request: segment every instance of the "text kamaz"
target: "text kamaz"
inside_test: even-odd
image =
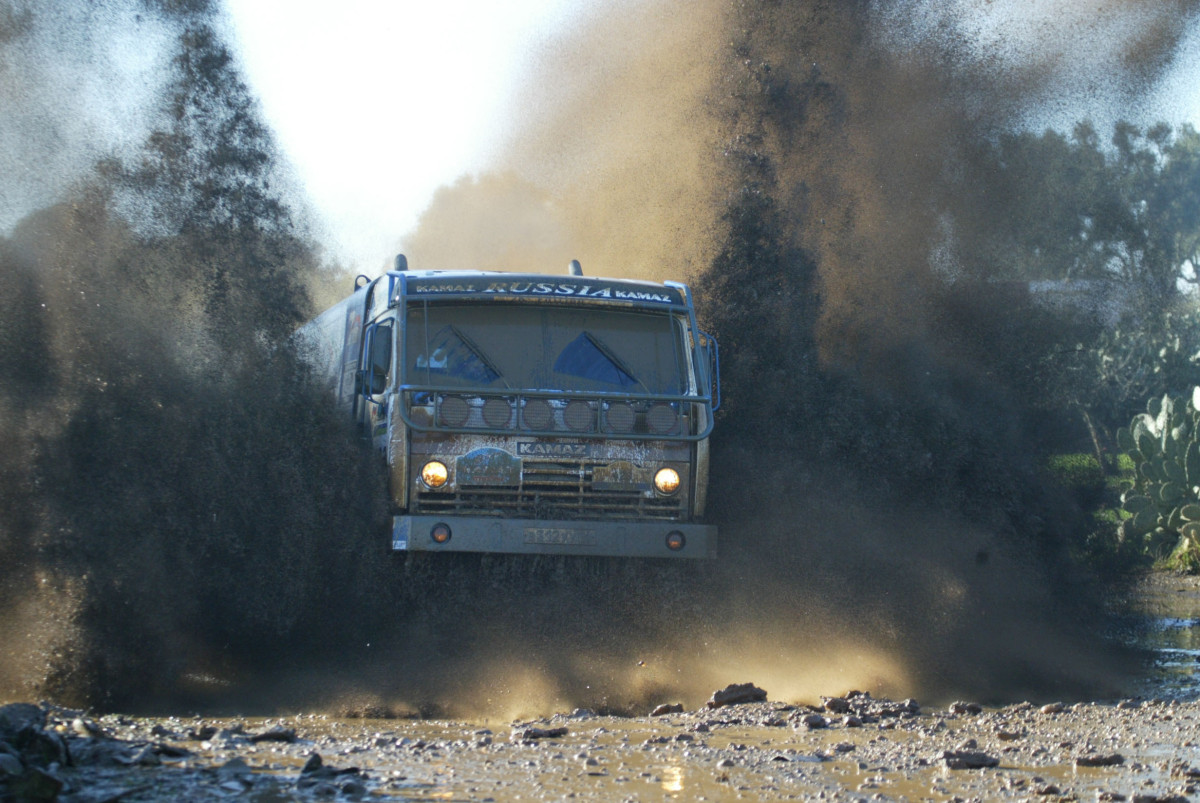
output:
[[[716,527],[703,524],[708,468],[708,439],[719,399],[716,342],[698,329],[690,292],[686,285],[583,277],[576,262],[565,276],[469,272],[409,272],[401,255],[396,270],[358,284],[355,292],[300,330],[301,342],[342,409],[359,421],[388,460],[395,550],[710,558],[716,551]]]

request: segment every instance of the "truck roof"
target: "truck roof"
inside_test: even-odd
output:
[[[630,304],[649,307],[686,306],[688,302],[686,286],[675,282],[659,283],[649,281],[586,276],[467,271],[394,271],[388,273],[389,296],[393,302],[398,302],[401,294],[410,299],[415,297],[436,298],[514,300],[541,298],[569,299]]]

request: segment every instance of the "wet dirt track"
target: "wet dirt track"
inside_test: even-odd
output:
[[[713,710],[626,719],[577,712],[532,723],[500,724],[414,721],[337,721],[308,716],[272,720],[82,719],[62,711],[51,714],[46,733],[60,735],[72,759],[47,771],[64,784],[57,798],[64,801],[249,799],[510,800],[524,799],[621,800],[826,799],[865,800],[1041,799],[1178,800],[1193,796],[1200,781],[1200,704],[1157,701],[1035,706],[1027,703],[979,711],[969,704],[927,711],[900,704],[855,697],[828,704],[844,713],[772,702],[737,705]]]
[[[866,691],[802,702],[765,700],[634,717],[601,716],[581,709],[528,722],[348,719],[308,713],[277,718],[127,717],[16,703],[0,707],[0,800],[118,801],[159,800],[604,800],[1083,800],[1169,801],[1195,799],[1200,789],[1200,695],[1195,694],[1196,659],[1190,641],[1200,623],[1200,584],[1196,579],[1157,575],[1141,585],[1129,603],[1154,662],[1131,699],[1069,703],[1036,701],[989,708],[966,702],[932,705],[876,698]]]

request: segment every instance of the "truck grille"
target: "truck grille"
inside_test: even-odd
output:
[[[451,493],[421,491],[416,494],[415,512],[425,514],[489,515],[516,518],[646,520],[675,521],[683,518],[687,497],[681,492],[674,497],[662,498],[637,490],[600,490],[593,487],[593,470],[597,463],[582,461],[523,461],[519,486],[484,486],[460,485]]]

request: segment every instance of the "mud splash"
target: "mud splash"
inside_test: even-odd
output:
[[[577,704],[628,712],[667,696],[692,703],[739,672],[761,673],[795,696],[869,688],[932,698],[1079,695],[1123,681],[1125,667],[1097,646],[1078,572],[1064,553],[1072,515],[1039,492],[1032,470],[1039,447],[1025,402],[1028,378],[984,359],[1024,345],[948,307],[932,254],[945,246],[946,216],[987,179],[973,170],[969,146],[1056,92],[1053,69],[1010,69],[997,84],[988,59],[962,53],[939,19],[905,34],[923,46],[914,52],[886,36],[887,8],[830,2],[722,4],[699,4],[684,21],[664,2],[631,2],[600,11],[545,52],[525,102],[532,119],[490,173],[447,187],[405,246],[417,267],[556,268],[575,256],[590,273],[695,279],[706,321],[724,344],[727,407],[714,439],[713,512],[724,533],[720,565],[687,568],[599,561],[477,559],[391,561],[381,538],[380,472],[309,387],[285,337],[306,314],[316,248],[279,184],[277,154],[221,37],[215,4],[150,4],[145,12],[170,32],[170,82],[149,116],[156,128],[137,153],[101,160],[62,204],[25,217],[0,244],[0,484],[0,605],[24,655],[0,679],[17,689],[105,706],[389,707],[521,715]],[[1135,95],[1167,65],[1193,11],[1131,27],[1128,42],[1155,44],[1157,56],[1122,69]],[[9,50],[46,17],[24,10],[0,46]]]
[[[659,35],[664,5],[651,2],[599,13],[548,52],[522,107],[539,112],[498,161],[497,173],[465,179],[439,196],[404,246],[415,254],[434,240],[454,246],[444,257],[431,250],[417,264],[511,268],[514,260],[552,270],[575,253],[553,253],[565,243],[602,245],[584,264],[589,273],[693,279],[698,287],[704,321],[723,342],[727,407],[714,440],[713,508],[724,534],[722,566],[709,580],[706,614],[678,631],[649,625],[647,637],[687,656],[688,634],[738,656],[749,641],[764,645],[764,670],[776,654],[798,679],[830,655],[852,655],[867,644],[893,682],[920,696],[1080,694],[1120,686],[1130,665],[1107,651],[1093,610],[1098,602],[1067,554],[1079,520],[1041,487],[1036,468],[1046,429],[1073,432],[1067,418],[1047,424],[1029,402],[1030,377],[1002,357],[1034,351],[1061,332],[1009,326],[1009,316],[962,308],[946,289],[946,279],[980,270],[952,244],[956,215],[1007,214],[974,158],[974,145],[1007,128],[1032,124],[1052,97],[1071,105],[1087,76],[1078,64],[1104,62],[1112,81],[1101,94],[1117,105],[1149,93],[1171,63],[1196,11],[1175,4],[1107,4],[1104,25],[1045,6],[924,5],[915,16],[894,5],[711,3],[674,38]],[[525,254],[494,235],[510,216],[538,247]],[[474,225],[456,237],[450,223],[463,209]],[[1001,48],[996,37],[1009,31],[1021,34]]]
[[[650,279],[680,278],[703,271],[714,248],[722,187],[714,181],[719,146],[718,123],[708,105],[719,79],[727,5],[719,0],[692,3],[684,17],[670,3],[625,0],[596,6],[570,31],[531,56],[528,79],[513,107],[519,133],[498,152],[494,166],[481,176],[465,177],[436,195],[414,231],[403,235],[401,247],[415,268],[562,271],[570,259],[579,259],[588,274]]]
[[[109,152],[64,186],[51,183],[33,190],[66,193],[66,200],[25,215],[0,241],[0,609],[2,695],[129,706],[188,696],[181,678],[206,666],[270,665],[272,653],[302,654],[310,648],[301,637],[329,634],[319,616],[356,597],[351,589],[329,597],[329,571],[372,571],[353,551],[356,536],[379,522],[380,474],[309,381],[285,340],[309,309],[303,285],[317,263],[302,220],[278,193],[277,154],[219,36],[214,6],[198,4],[125,10],[150,33],[145,46],[164,45],[152,104],[136,117],[149,130],[141,145]],[[84,3],[5,6],[3,20],[19,19],[0,42],[4,68],[67,73],[74,61],[59,59],[63,39],[89,44],[72,53],[112,52],[98,41],[111,34],[113,20]],[[0,129],[56,109],[55,98],[32,71]],[[74,111],[69,104],[47,114],[47,125],[18,135],[50,138]],[[3,178],[15,193],[42,174],[32,164]],[[86,140],[71,160],[96,160],[101,143]],[[32,161],[48,143],[32,140],[23,154]],[[97,93],[95,120],[104,116],[107,94]],[[25,73],[4,73],[6,91]],[[64,136],[64,150],[79,143]]]

